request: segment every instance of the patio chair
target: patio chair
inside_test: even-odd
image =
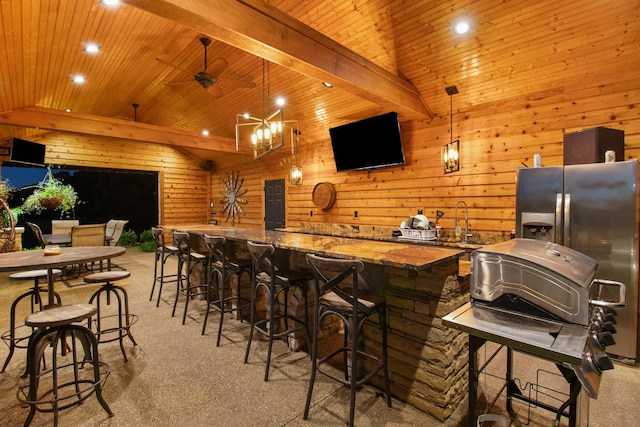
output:
[[[130,221],[126,220],[116,220],[112,219],[107,222],[105,231],[105,235],[106,245],[116,246],[124,230],[125,225]]]

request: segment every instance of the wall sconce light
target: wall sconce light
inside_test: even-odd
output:
[[[301,166],[293,165],[291,168],[290,177],[290,181],[292,185],[302,185],[302,181],[303,175]]]
[[[454,172],[459,170],[459,140],[450,142],[444,145],[443,149],[443,153],[444,173],[449,173]]]
[[[453,96],[458,93],[456,85],[445,88],[446,92],[450,97],[450,142],[443,147],[443,154],[444,174],[459,171],[460,163],[460,149],[459,140],[453,141],[453,128],[452,124],[453,120],[452,102]]]

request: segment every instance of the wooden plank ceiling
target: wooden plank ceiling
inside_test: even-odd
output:
[[[235,114],[246,112],[261,116],[264,98],[286,97],[285,119],[297,119],[304,136],[327,139],[330,126],[396,109],[402,119],[432,120],[449,116],[449,99],[444,87],[456,84],[460,92],[457,109],[468,109],[472,104],[497,105],[521,96],[524,88],[531,93],[554,91],[548,80],[513,82],[514,70],[541,65],[547,56],[581,48],[580,16],[601,12],[606,1],[580,0],[580,15],[576,15],[576,4],[549,1],[437,0],[329,0],[323,1],[271,0],[263,3],[257,0],[128,0],[113,9],[103,6],[99,0],[1,0],[0,11],[0,137],[36,138],[43,132],[70,131],[124,138],[135,138],[192,148],[205,157],[210,157],[208,150],[233,151]],[[220,57],[227,62],[218,75],[222,80],[207,91],[188,74],[202,71]],[[463,16],[472,19],[472,35],[457,36],[451,31],[455,21]],[[254,83],[253,89],[223,85],[224,78]],[[540,34],[555,34],[556,45],[538,41]],[[92,56],[83,49],[91,41],[102,49]],[[77,86],[70,81],[76,73],[86,76],[86,83]],[[207,48],[207,65],[204,60],[203,35],[214,40]],[[205,128],[213,135],[205,139],[198,134]],[[324,80],[335,84],[330,90],[321,84]],[[263,58],[267,58],[267,74],[263,74]],[[516,55],[526,48],[528,55]]]

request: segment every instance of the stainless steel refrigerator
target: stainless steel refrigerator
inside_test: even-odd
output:
[[[561,167],[522,168],[517,171],[516,192],[516,237],[540,239],[558,243],[572,248],[596,260],[599,265],[597,277],[621,282],[626,285],[627,307],[617,310],[614,338],[617,344],[606,348],[607,352],[623,359],[640,360],[638,344],[638,285],[640,194],[638,187],[639,165],[637,160],[620,162],[572,165]]]

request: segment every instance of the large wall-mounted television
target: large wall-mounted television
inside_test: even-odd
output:
[[[405,161],[398,116],[396,112],[388,113],[328,129],[329,130],[337,172],[380,168],[399,165],[403,165]]]
[[[44,166],[45,162],[45,153],[46,145],[17,138],[12,138],[12,141],[10,155],[10,161],[15,162],[33,165]]]

